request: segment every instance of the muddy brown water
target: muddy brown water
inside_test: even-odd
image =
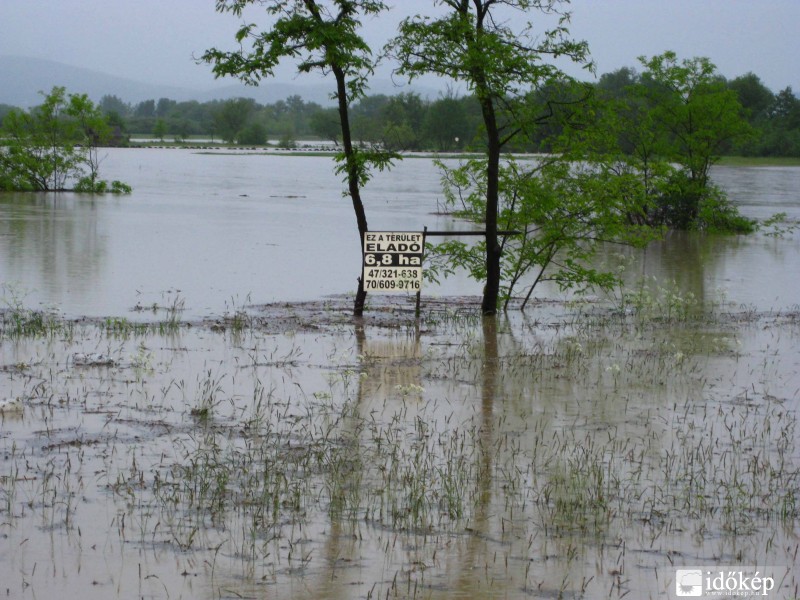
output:
[[[345,188],[328,157],[267,156],[239,153],[205,154],[179,149],[112,149],[102,163],[103,177],[128,182],[135,188],[131,197],[0,194],[0,281],[11,286],[32,307],[54,307],[67,316],[150,318],[146,311],[134,312],[130,309],[184,302],[187,317],[220,314],[234,305],[316,299],[329,294],[353,293],[360,268],[360,248],[353,213],[342,193]],[[800,296],[797,280],[784,274],[800,271],[800,241],[795,237],[778,241],[763,237],[705,239],[690,235],[671,237],[636,256],[635,273],[711,290],[727,288],[732,300],[768,308],[794,304]],[[431,159],[407,158],[390,171],[376,174],[363,193],[371,230],[458,230],[470,227],[435,214],[442,199],[439,175]],[[800,219],[800,167],[736,168],[716,167],[714,177],[748,216],[765,218],[779,211]],[[458,276],[438,286],[425,286],[427,295],[480,295],[480,285]],[[544,288],[544,297],[558,297],[557,290]]]
[[[374,297],[364,320],[349,318],[347,293],[358,243],[338,235],[353,228],[328,158],[200,155],[178,150],[125,150],[108,154],[105,175],[129,181],[137,191],[128,198],[1,197],[0,272],[28,308],[56,305],[62,316],[47,333],[0,337],[0,399],[20,399],[21,407],[0,412],[0,594],[12,598],[674,598],[678,568],[754,566],[776,577],[776,598],[797,597],[800,508],[800,454],[797,414],[800,403],[800,316],[797,305],[798,235],[721,238],[674,236],[641,252],[604,257],[626,267],[630,296],[575,301],[545,290],[532,310],[486,321],[477,316],[474,284],[460,279],[426,291],[421,321],[414,319],[410,298]],[[434,213],[439,179],[428,160],[413,159],[375,180],[367,201],[374,230],[454,226]],[[763,217],[781,210],[798,219],[798,169],[718,169],[714,174],[749,215]]]

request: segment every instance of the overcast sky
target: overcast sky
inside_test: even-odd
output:
[[[231,47],[238,22],[234,16],[215,13],[213,0],[0,0],[0,54],[49,59],[142,81],[205,89],[214,85],[207,65],[196,65],[192,58],[211,46]],[[800,0],[572,0],[572,37],[588,41],[599,74],[625,66],[637,66],[637,56],[658,54],[670,48],[682,58],[705,56],[717,65],[719,72],[729,79],[753,71],[774,92],[791,85],[797,94],[800,89],[800,34]],[[368,40],[379,48],[390,35],[400,15],[430,10],[434,0],[393,0],[394,13],[366,23]],[[288,68],[281,77],[291,79]]]

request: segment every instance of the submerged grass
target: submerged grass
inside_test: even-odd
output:
[[[553,598],[660,597],[670,588],[672,567],[699,563],[792,565],[797,557],[796,529],[800,521],[800,449],[798,445],[796,356],[781,352],[796,345],[798,320],[773,314],[732,318],[723,300],[703,306],[668,285],[626,296],[624,308],[566,305],[538,319],[483,320],[473,312],[435,308],[420,324],[370,328],[370,321],[304,329],[300,317],[291,335],[258,330],[261,320],[239,310],[204,329],[176,327],[138,326],[121,320],[79,327],[72,338],[15,344],[16,360],[28,366],[6,383],[26,401],[23,416],[4,418],[0,446],[0,526],[19,556],[5,554],[0,572],[35,588],[48,583],[26,569],[48,537],[31,531],[31,523],[74,544],[109,547],[124,571],[139,563],[139,595],[178,594],[188,574],[199,575],[212,596],[259,596],[267,584],[279,596],[439,597],[501,593]],[[113,367],[65,368],[63,356],[86,346],[113,346],[114,356],[129,357]],[[139,556],[159,556],[142,576]],[[791,576],[782,583],[787,596],[797,583]],[[52,358],[33,362],[24,352]]]
[[[0,287],[0,305],[4,305],[0,310],[0,338],[5,337],[20,338],[50,335],[70,329],[70,324],[61,320],[55,315],[54,311],[38,310],[27,308],[24,303],[24,294],[12,286],[2,283]]]

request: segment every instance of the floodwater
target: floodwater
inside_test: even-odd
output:
[[[149,149],[110,151],[103,175],[133,184],[131,197],[0,196],[0,279],[26,308],[56,307],[62,316],[113,317],[89,322],[56,321],[40,331],[13,331],[8,324],[0,337],[0,402],[17,401],[0,411],[0,597],[19,598],[674,598],[680,569],[726,572],[755,569],[775,582],[770,598],[798,598],[800,550],[800,352],[799,233],[713,238],[677,234],[642,251],[610,250],[603,258],[626,270],[627,292],[581,302],[545,288],[531,310],[483,321],[475,303],[451,295],[479,295],[475,285],[461,278],[424,291],[422,319],[414,320],[410,298],[374,298],[364,320],[349,318],[347,299],[325,296],[350,292],[360,263],[354,222],[328,158],[218,154]],[[375,178],[365,195],[371,229],[462,228],[435,213],[439,179],[429,159],[414,158]],[[779,211],[800,220],[800,169],[719,169],[713,173],[747,215],[764,218]],[[283,300],[316,301],[268,307],[248,306]]]
[[[353,210],[342,195],[345,187],[334,173],[332,158],[223,154],[200,154],[182,150],[111,150],[102,166],[104,178],[129,182],[135,190],[131,196],[91,198],[68,195],[0,195],[0,280],[16,284],[34,304],[57,307],[67,315],[105,316],[127,314],[137,305],[165,304],[180,295],[189,316],[219,313],[232,304],[320,298],[324,295],[353,292],[360,272],[360,247]],[[438,176],[430,161],[408,160],[397,171],[378,175],[365,196],[371,229],[416,230],[442,228],[441,219],[430,214],[436,207]]]
[[[331,294],[353,293],[360,270],[360,249],[354,215],[343,193],[344,185],[334,173],[330,157],[269,156],[243,153],[201,153],[176,149],[111,149],[101,166],[104,178],[126,181],[135,189],[129,197],[100,196],[0,194],[0,279],[31,306],[54,307],[67,316],[138,316],[132,308],[183,302],[186,317],[219,314],[233,305],[314,299]],[[674,236],[651,247],[638,261],[637,271],[663,279],[692,278],[705,289],[728,288],[734,300],[765,307],[787,305],[800,296],[797,280],[784,275],[800,271],[800,241],[774,240],[758,236],[708,240],[698,236]],[[399,162],[392,171],[376,174],[363,195],[371,230],[461,230],[473,227],[435,215],[441,197],[439,177],[431,159],[411,158]],[[716,168],[714,176],[748,216],[763,218],[784,211],[792,218],[800,218],[800,168]],[[426,289],[426,295],[480,294],[480,286],[461,277]]]

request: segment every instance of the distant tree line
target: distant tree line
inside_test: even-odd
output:
[[[317,138],[339,143],[340,132],[337,109],[306,101],[296,95],[275,103],[263,105],[252,99],[242,98],[204,102],[192,101],[179,102],[165,98],[148,100],[131,106],[115,96],[104,96],[98,105],[123,132],[183,139],[192,136],[207,136],[222,142],[255,145],[265,144],[269,138],[288,146],[298,139]],[[482,123],[480,106],[474,96],[457,96],[449,91],[434,99],[422,98],[419,94],[408,92],[395,95],[368,95],[352,106],[351,125],[355,139],[365,144],[379,144],[390,150],[405,151],[425,150],[454,151],[469,149],[480,136]],[[790,86],[774,94],[753,72],[730,80],[715,76],[720,85],[735,93],[754,134],[733,141],[722,149],[724,154],[747,156],[779,156],[800,157],[800,101]],[[633,101],[651,84],[649,76],[627,67],[601,76],[597,84],[587,84],[585,93],[618,102]],[[551,150],[553,135],[560,132],[559,119],[553,119],[523,142],[513,145],[508,150],[543,152]],[[553,90],[540,90],[531,94],[531,107],[547,110],[542,100]],[[0,117],[9,110],[0,105]]]
[[[274,103],[263,105],[248,97],[204,102],[192,101],[177,102],[166,98],[144,101],[131,106],[115,96],[106,95],[98,104],[125,133],[184,139],[193,136],[206,136],[220,142],[253,145],[265,144],[270,140],[290,145],[298,139],[320,139],[339,144],[341,135],[337,108],[304,101],[298,94]],[[434,100],[424,99],[417,93],[402,93],[393,96],[373,95],[364,97],[352,107],[352,129],[357,142],[364,144],[379,144],[391,150],[429,150],[448,151],[466,148],[480,126],[480,108],[472,97],[457,97],[449,93]]]
[[[298,139],[320,139],[340,143],[340,131],[337,109],[305,101],[298,94],[265,106],[249,98],[207,101],[177,101],[165,98],[130,104],[113,95],[105,95],[97,105],[107,115],[110,125],[122,135],[141,134],[160,138],[186,139],[192,136],[204,136],[227,144],[262,145],[271,140],[289,147]],[[480,106],[474,96],[457,96],[450,91],[435,99],[422,98],[419,94],[408,92],[392,96],[379,94],[364,97],[352,106],[351,125],[356,141],[366,144],[380,144],[388,150],[403,151],[429,150],[444,152],[471,149],[480,137],[482,122]],[[746,120],[752,128],[752,135],[733,140],[720,150],[727,155],[775,157],[800,157],[800,101],[790,86],[774,94],[753,72],[730,80],[715,76],[718,83],[736,94]],[[596,84],[586,84],[583,94],[619,103],[640,102],[643,89],[651,85],[649,74],[639,74],[634,68],[626,67],[601,76]],[[563,119],[549,119],[522,143],[510,144],[508,151],[546,152],[552,150],[554,135],[561,132]],[[534,91],[530,96],[531,107],[545,115],[549,109],[543,99],[551,97],[552,89]],[[15,107],[0,104],[0,124]],[[111,140],[118,144],[124,137],[116,136]]]

